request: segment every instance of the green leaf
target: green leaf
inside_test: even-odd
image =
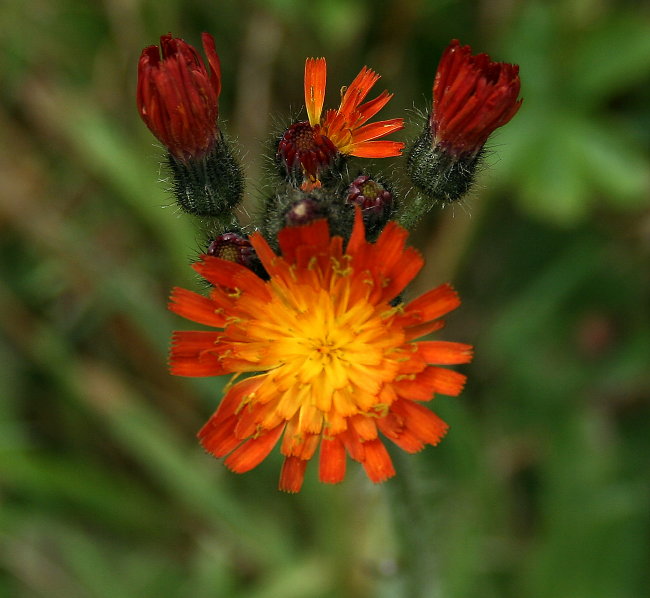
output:
[[[589,33],[583,42],[577,45],[570,67],[572,86],[580,101],[593,105],[597,102],[601,102],[629,86],[642,81],[650,76],[650,23],[641,16],[625,14],[620,16],[608,15],[599,28]]]

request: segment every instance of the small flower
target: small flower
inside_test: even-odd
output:
[[[279,441],[284,458],[279,486],[282,491],[299,492],[308,462],[319,448],[319,478],[327,484],[344,480],[347,455],[361,463],[372,482],[381,482],[396,474],[380,434],[411,454],[440,441],[447,431],[447,424],[420,403],[431,400],[435,393],[459,395],[466,376],[438,365],[467,363],[471,360],[471,347],[462,343],[415,340],[444,326],[440,318],[461,304],[449,284],[433,289],[408,304],[391,305],[421,268],[424,260],[415,249],[405,247],[407,232],[393,222],[388,223],[376,243],[367,243],[360,209],[356,211],[354,230],[344,251],[342,237],[330,235],[326,219],[305,226],[283,228],[278,237],[281,255],[276,255],[259,233],[249,239],[270,278],[266,282],[239,264],[205,255],[193,268],[213,285],[209,298],[177,287],[172,293],[170,309],[183,317],[218,329],[214,331],[175,331],[170,361],[173,374],[193,377],[250,372],[251,376],[230,386],[216,412],[198,433],[202,446],[234,472],[247,472],[261,463]]]
[[[519,66],[512,64],[491,61],[489,56],[484,53],[472,56],[470,45],[461,46],[457,39],[451,42],[442,55],[433,85],[433,106],[430,119],[430,125],[434,144],[456,156],[469,156],[477,154],[493,131],[509,122],[519,109],[522,101],[517,99],[520,91]]]
[[[146,125],[177,159],[185,161],[202,157],[211,150],[217,139],[218,100],[221,88],[220,60],[216,52],[213,36],[203,32],[202,41],[207,60],[207,66],[194,48],[181,39],[173,38],[171,34],[160,36],[160,47],[150,46],[144,49],[140,58],[138,69],[137,103],[139,112]]]
[[[327,110],[323,118],[323,111],[326,83],[326,62],[324,58],[307,58],[305,66],[305,98],[308,120],[296,123],[287,130],[279,143],[278,156],[290,172],[301,168],[309,178],[316,179],[320,170],[331,165],[338,154],[369,158],[380,158],[400,155],[404,143],[377,139],[404,128],[403,119],[399,118],[365,124],[388,103],[392,96],[386,90],[373,100],[362,103],[380,76],[365,66],[343,93],[339,108]]]

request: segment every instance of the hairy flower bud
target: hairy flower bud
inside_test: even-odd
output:
[[[251,267],[255,256],[255,252],[249,240],[245,237],[235,232],[227,232],[218,236],[210,242],[206,254],[213,256],[242,265],[246,267]]]
[[[203,47],[207,58],[207,67],[194,47],[168,33],[160,38],[160,48],[151,45],[143,50],[138,68],[137,106],[142,119],[152,132],[169,150],[168,162],[174,178],[174,191],[179,206],[185,211],[199,216],[222,217],[233,209],[241,200],[243,193],[243,174],[217,123],[218,113],[218,101],[221,89],[221,76],[220,63],[212,36],[204,32],[202,36]]]
[[[300,226],[308,224],[319,218],[326,217],[327,213],[322,204],[312,197],[305,197],[292,203],[284,215],[286,226]]]
[[[407,161],[407,167],[413,183],[430,199],[450,202],[460,199],[471,187],[484,144],[493,131],[509,122],[519,109],[522,101],[517,99],[520,91],[520,82],[517,65],[499,62],[492,62],[487,54],[472,55],[470,46],[461,46],[459,40],[453,40],[442,55],[433,85],[433,104],[429,119],[423,132],[410,149]]]
[[[369,214],[381,217],[385,213],[390,211],[393,203],[393,197],[391,192],[387,190],[383,184],[373,179],[367,175],[359,175],[349,186],[346,199],[346,203],[355,204],[362,208],[364,215]]]

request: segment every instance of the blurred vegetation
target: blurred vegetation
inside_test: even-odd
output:
[[[644,3],[589,0],[466,2],[447,0],[223,0],[106,0],[96,3],[77,0],[7,0],[0,5],[0,132],[0,247],[0,595],[11,597],[170,598],[174,597],[325,598],[406,596],[401,532],[416,521],[391,503],[394,481],[375,488],[355,466],[340,487],[319,485],[312,466],[303,493],[292,497],[275,491],[280,462],[276,454],[251,474],[236,476],[202,452],[193,435],[217,404],[224,381],[175,379],[165,372],[169,331],[184,324],[165,310],[170,286],[196,284],[187,263],[200,247],[191,222],[175,213],[158,167],[161,150],[135,113],[135,69],[140,50],[168,30],[194,44],[203,30],[214,33],[225,73],[221,109],[229,133],[240,140],[249,181],[248,210],[253,213],[264,187],[265,160],[259,155],[269,138],[301,105],[304,56],[328,56],[330,97],[366,63],[377,70],[395,97],[385,112],[390,118],[409,108],[414,134],[419,111],[426,108],[439,53],[453,36],[498,60],[520,63],[524,103],[516,119],[493,137],[487,168],[475,192],[462,205],[434,211],[413,237],[429,261],[413,292],[451,278],[462,294],[463,306],[451,316],[444,337],[477,345],[466,391],[459,399],[436,398],[435,408],[453,427],[442,445],[398,463],[418,473],[413,491],[425,511],[423,535],[430,539],[432,595],[448,598],[636,598],[650,593],[650,173],[650,7]]]

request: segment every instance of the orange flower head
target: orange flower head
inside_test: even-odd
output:
[[[389,101],[393,95],[385,91],[373,100],[363,102],[380,76],[365,66],[353,81],[343,92],[339,108],[327,110],[323,117],[323,112],[326,84],[326,62],[324,58],[307,58],[305,65],[304,91],[308,120],[296,123],[287,129],[278,146],[278,156],[289,172],[301,168],[308,178],[316,179],[320,170],[331,165],[338,154],[369,158],[379,158],[401,155],[404,143],[377,139],[404,128],[404,121],[400,118],[368,123]]]
[[[372,482],[381,482],[396,474],[381,436],[410,453],[438,443],[447,431],[447,425],[423,404],[436,394],[459,395],[466,377],[439,365],[467,363],[471,358],[471,347],[462,343],[415,340],[444,326],[440,318],[461,303],[450,285],[441,285],[407,304],[395,300],[424,264],[416,250],[405,247],[407,233],[394,222],[388,223],[375,244],[366,241],[361,211],[357,208],[353,232],[344,250],[342,237],[330,235],[326,219],[283,229],[278,236],[281,255],[277,255],[258,232],[249,239],[270,278],[264,280],[240,264],[205,255],[193,268],[214,286],[207,297],[177,287],[173,292],[169,309],[191,320],[217,329],[210,331],[179,331],[174,333],[170,361],[172,374],[187,376],[206,376],[250,372],[251,376],[231,385],[218,408],[197,435],[204,448],[235,472],[245,472],[259,465],[279,441],[284,459],[279,486],[283,491],[296,492],[301,488],[307,464],[319,450],[319,479],[328,484],[344,480],[347,455],[361,463]]]

